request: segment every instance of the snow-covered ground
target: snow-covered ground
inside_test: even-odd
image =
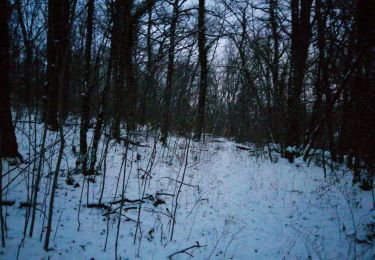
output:
[[[206,143],[193,143],[181,138],[172,138],[167,149],[158,144],[150,178],[143,170],[147,171],[153,149],[153,138],[137,138],[150,147],[138,147],[130,145],[125,173],[125,197],[130,200],[140,199],[143,193],[146,198],[139,208],[139,202],[125,202],[119,231],[118,256],[122,259],[166,259],[172,254],[195,245],[185,253],[175,254],[174,259],[232,259],[373,259],[375,255],[373,234],[375,219],[371,192],[365,192],[351,186],[351,174],[342,168],[324,179],[323,169],[312,162],[309,166],[298,158],[293,165],[281,158],[274,162],[264,158],[268,155],[257,157],[246,150],[239,149],[236,143],[222,138],[207,138]],[[46,216],[51,178],[49,166],[55,168],[54,160],[46,161],[38,201],[38,208],[35,230],[32,239],[27,234],[22,244],[26,209],[18,206],[27,199],[27,182],[32,180],[26,169],[11,184],[7,185],[21,170],[15,170],[4,177],[3,185],[7,187],[5,196],[7,200],[17,202],[12,206],[5,207],[8,230],[5,249],[0,249],[0,259],[16,259],[18,251],[20,259],[115,259],[115,244],[119,215],[119,203],[112,205],[113,214],[108,218],[107,209],[87,208],[86,185],[82,197],[82,205],[79,218],[80,228],[78,232],[78,212],[84,176],[74,173],[76,158],[72,150],[72,145],[78,146],[78,133],[67,133],[66,147],[59,179],[52,227],[51,250],[47,252],[43,250],[44,232],[40,241],[42,229],[47,224]],[[106,163],[107,169],[103,203],[107,204],[120,199],[124,170],[121,166],[125,151],[125,145],[111,143]],[[20,149],[26,159],[29,149],[29,142],[26,137],[29,129],[18,127],[17,133]],[[89,203],[97,203],[99,199],[102,176],[97,175],[89,190]],[[178,201],[173,239],[170,240],[175,200],[186,165],[186,171]],[[66,185],[68,171],[79,186]],[[50,134],[47,143],[55,142],[59,138],[54,134]],[[47,155],[59,151],[57,146],[47,151]],[[166,204],[154,205],[157,198]],[[139,209],[140,228],[136,230]],[[187,160],[184,155],[189,144]],[[13,167],[5,165],[4,172]]]

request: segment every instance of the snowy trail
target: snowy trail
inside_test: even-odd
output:
[[[176,228],[173,242],[169,241],[170,220],[167,216],[172,204],[171,197],[165,197],[167,203],[156,207],[147,201],[142,212],[141,227],[142,238],[139,258],[137,256],[139,241],[133,244],[136,223],[124,220],[121,227],[119,247],[119,255],[124,259],[166,259],[168,255],[193,245],[197,242],[207,247],[190,251],[198,259],[309,259],[350,259],[356,251],[359,259],[370,259],[374,252],[373,245],[366,244],[354,246],[353,237],[354,227],[358,232],[357,237],[363,238],[366,233],[360,232],[365,224],[374,219],[374,215],[371,209],[371,194],[352,189],[350,182],[350,175],[342,177],[340,183],[330,183],[330,179],[324,181],[322,168],[312,165],[307,167],[305,163],[297,160],[296,164],[290,164],[283,159],[273,163],[266,159],[257,159],[246,151],[236,148],[236,143],[223,139],[205,144],[194,143],[188,162],[187,174],[185,182],[190,185],[183,187],[176,219]],[[77,232],[77,214],[81,189],[66,185],[66,174],[60,174],[53,227],[59,226],[58,233],[52,245],[54,250],[47,252],[43,251],[39,236],[42,226],[42,214],[38,215],[36,234],[32,239],[26,238],[24,246],[20,249],[20,259],[28,259],[31,254],[36,259],[113,259],[117,218],[111,218],[108,224],[102,210],[81,207],[81,229]],[[154,194],[159,191],[173,194],[174,184],[165,178],[177,178],[180,167],[174,153],[159,147],[151,182],[145,193]],[[25,210],[14,206],[7,208],[7,219],[9,228],[7,249],[0,251],[0,259],[15,259],[22,236]],[[108,161],[108,169],[104,201],[108,203],[112,200],[121,163],[122,153],[121,147],[112,148]],[[129,198],[139,198],[139,186],[136,167],[147,167],[149,149],[144,148],[130,152],[134,157],[138,152],[144,155],[138,165],[134,164],[132,172],[129,176],[129,187],[126,193]],[[10,190],[7,198],[19,202],[25,200],[25,185],[21,183]],[[92,202],[98,198],[101,177],[98,176],[97,182],[90,186],[93,192]],[[136,219],[138,210],[131,210],[124,213],[132,219]],[[107,251],[103,251],[107,229],[109,232]],[[179,254],[173,259],[192,259],[186,254]],[[82,176],[74,175],[75,181],[82,184]],[[69,167],[74,167],[74,161],[67,161]],[[46,196],[43,190],[40,206]],[[155,231],[153,236],[147,235],[151,229]],[[45,177],[42,187],[49,183]],[[183,146],[184,140],[177,140]],[[350,210],[355,218],[353,223]]]
[[[227,142],[212,159],[214,167],[208,167],[208,175],[211,180],[210,187],[212,200],[209,207],[217,214],[209,221],[217,224],[217,219],[223,220],[220,236],[224,236],[221,242],[226,246],[235,246],[234,251],[245,253],[242,255],[236,255],[240,260],[250,256],[257,257],[271,257],[270,252],[275,252],[274,247],[276,241],[272,241],[272,237],[279,237],[279,232],[273,228],[269,229],[270,225],[280,220],[272,209],[274,208],[269,201],[270,197],[266,192],[274,192],[267,189],[275,187],[265,187],[261,175],[263,170],[257,166],[255,161],[243,156],[244,151],[238,151],[233,144]],[[216,225],[214,228],[220,230]]]
[[[278,259],[282,258],[305,259],[309,256],[325,259],[331,259],[346,258],[348,253],[348,241],[342,238],[346,235],[339,232],[340,226],[346,224],[349,229],[351,221],[348,207],[342,200],[341,194],[333,194],[332,190],[327,190],[322,185],[323,172],[321,168],[312,166],[308,168],[301,162],[299,166],[291,165],[284,161],[274,164],[268,161],[261,160],[257,161],[254,157],[250,157],[247,152],[237,149],[234,143],[225,141],[211,158],[211,162],[201,169],[200,178],[203,183],[205,178],[210,179],[208,187],[211,199],[208,207],[214,212],[214,216],[208,219],[209,230],[215,230],[219,232],[213,237],[218,240],[223,234],[220,247],[232,250],[234,259]],[[362,212],[358,212],[359,216],[372,217],[366,213],[370,204],[368,198],[355,198],[366,205]],[[220,250],[216,257],[228,258],[228,253],[221,255]],[[216,224],[219,220],[223,220],[221,226]],[[339,205],[336,209],[332,204]]]

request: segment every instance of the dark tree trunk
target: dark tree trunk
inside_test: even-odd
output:
[[[364,176],[362,187],[364,189],[371,189],[373,182],[373,178],[375,171],[375,154],[374,150],[375,142],[375,138],[374,134],[375,130],[374,124],[375,118],[375,57],[375,36],[373,26],[375,22],[375,5],[374,1],[358,0],[356,4],[356,14],[355,18],[356,32],[356,52],[359,53],[364,50],[364,54],[360,59],[356,72],[354,82],[352,86],[352,97],[354,106],[353,111],[354,115],[353,119],[352,137],[353,135],[352,149],[357,163],[354,167],[354,171],[358,172],[363,170],[363,165],[366,165],[367,177]],[[359,174],[354,176],[353,182],[359,181]]]
[[[331,111],[327,114],[326,125],[327,135],[328,143],[329,151],[330,149],[331,160],[335,161],[337,160],[336,151],[336,147],[334,135],[334,116],[333,112],[335,111]],[[332,94],[328,84],[325,85],[326,95],[326,99],[328,104],[332,103]]]
[[[123,46],[121,50],[122,58],[123,65],[119,73],[123,73],[125,77],[125,96],[123,101],[121,102],[125,104],[125,113],[124,113],[127,129],[133,129],[135,125],[135,120],[136,100],[137,96],[136,93],[137,89],[136,87],[134,75],[133,54],[135,35],[135,29],[137,21],[132,16],[132,11],[134,7],[134,0],[126,0],[123,7],[124,13],[122,23],[124,29],[121,36],[121,41]]]
[[[279,26],[277,21],[278,17],[277,16],[278,0],[269,0],[270,17],[270,21],[272,33],[273,45],[274,50],[271,68],[272,77],[273,93],[273,97],[276,109],[275,113],[274,124],[273,135],[276,142],[281,143],[282,139],[281,140],[283,129],[282,123],[283,119],[283,115],[284,107],[283,108],[284,100],[284,92],[283,85],[279,83],[280,79],[279,71],[280,69],[280,36],[278,30]]]
[[[13,123],[12,125],[11,108],[10,98],[9,59],[9,32],[8,23],[10,16],[11,10],[8,4],[7,0],[1,0],[0,3],[0,158],[13,157],[19,157],[18,148]]]
[[[286,142],[286,146],[294,147],[300,145],[300,119],[302,108],[301,99],[301,95],[303,87],[306,67],[306,62],[308,54],[308,48],[310,43],[311,33],[310,15],[311,13],[312,0],[291,0],[292,23],[291,46],[291,53],[290,76],[288,92],[287,130]],[[292,161],[293,159],[290,154],[286,154],[288,158]]]
[[[205,16],[205,0],[199,0],[198,29],[198,46],[199,52],[200,74],[199,95],[197,116],[197,120],[196,131],[194,137],[195,140],[200,140],[204,127],[205,108],[206,100],[206,96],[208,81],[208,71],[207,52],[206,39]]]
[[[47,252],[49,249],[50,236],[52,231],[52,227],[54,207],[54,203],[56,194],[58,178],[65,147],[65,140],[63,126],[62,110],[64,101],[62,100],[66,85],[65,84],[65,71],[67,67],[67,61],[70,43],[71,25],[72,19],[70,19],[70,13],[71,1],[58,1],[53,3],[58,10],[54,13],[53,11],[52,15],[57,15],[54,17],[49,17],[56,22],[58,18],[57,30],[59,33],[59,37],[54,41],[56,44],[56,60],[57,60],[55,69],[57,78],[57,92],[55,94],[57,102],[56,106],[57,110],[56,112],[57,116],[60,141],[60,147],[55,170],[53,174],[50,199],[48,211],[48,215],[44,247]],[[35,188],[36,195],[38,191],[38,187]],[[73,15],[75,8],[75,3],[73,6]],[[35,203],[37,202],[37,197],[35,197]],[[47,133],[47,128],[45,128],[45,133]],[[36,210],[36,203],[35,208]]]
[[[123,113],[122,105],[122,101],[124,96],[124,86],[125,80],[123,70],[124,65],[121,44],[121,31],[124,26],[122,17],[124,13],[122,1],[117,1],[113,3],[112,12],[112,16],[113,24],[111,40],[111,47],[113,55],[113,62],[114,84],[114,103],[112,109],[113,115],[112,130],[112,134],[114,138],[119,140],[120,134],[120,129],[121,117]]]
[[[94,173],[94,170],[97,159],[97,152],[98,146],[102,133],[105,118],[104,119],[104,114],[107,108],[107,100],[110,89],[111,80],[112,72],[112,60],[113,56],[112,51],[113,51],[111,46],[111,51],[108,63],[106,84],[103,90],[102,90],[100,102],[100,109],[98,114],[96,118],[96,122],[94,130],[93,142],[90,159],[90,164],[89,173],[92,174]]]
[[[70,30],[69,21],[70,1],[49,0],[48,5],[48,25],[47,48],[47,76],[46,91],[45,115],[44,120],[48,128],[52,131],[58,131],[58,94],[61,90],[59,87],[60,70],[65,62],[66,50],[69,40],[69,32]]]
[[[94,0],[88,0],[87,5],[86,39],[85,54],[85,67],[84,86],[82,102],[81,115],[80,140],[80,158],[82,165],[82,173],[86,176],[88,154],[87,153],[87,132],[89,127],[90,117],[90,98],[92,93],[93,87],[91,84],[91,54],[93,35],[93,30],[94,8]]]
[[[323,81],[325,80],[323,76],[323,71],[326,66],[325,41],[325,17],[323,17],[322,2],[321,0],[316,0],[316,9],[315,14],[316,12],[317,28],[318,34],[317,45],[319,53],[316,74],[315,89],[314,87],[315,95],[315,100],[310,121],[310,126],[307,135],[306,139],[308,139],[309,133],[311,133],[316,122],[317,117],[320,113],[321,106],[324,87],[323,86]]]
[[[164,93],[164,108],[163,121],[161,139],[161,143],[166,144],[167,139],[168,135],[170,120],[170,104],[172,87],[173,83],[174,67],[175,45],[175,36],[178,17],[179,7],[179,0],[175,0],[173,6],[173,12],[171,21],[171,25],[169,35],[170,40],[168,52],[168,63],[167,74],[166,87]]]
[[[32,98],[34,94],[32,91],[33,91],[32,84],[32,78],[31,71],[32,73],[33,53],[33,45],[28,32],[27,31],[25,22],[23,18],[22,9],[20,0],[15,1],[15,8],[17,12],[17,15],[20,26],[21,27],[22,37],[25,49],[25,53],[24,74],[24,82],[25,88],[28,93],[25,101],[28,106],[32,105]]]
[[[112,135],[118,140],[120,135],[121,108],[123,103],[125,103],[125,118],[128,129],[133,129],[138,121],[136,118],[137,103],[137,96],[138,96],[134,73],[133,54],[136,30],[141,16],[154,5],[154,0],[146,0],[136,5],[135,4],[134,0],[125,0],[123,1],[116,1],[115,4],[114,17],[116,25],[114,30],[115,36],[119,42],[116,45],[115,49],[119,60],[115,63],[118,63],[117,70],[118,78],[116,81],[115,115],[112,127]],[[125,97],[121,94],[126,93]]]
[[[141,107],[140,124],[143,125],[147,122],[146,121],[147,115],[146,115],[148,108],[147,106],[149,102],[149,93],[151,88],[153,88],[154,80],[154,78],[152,74],[153,68],[153,58],[151,33],[152,25],[152,8],[150,7],[148,11],[147,33],[147,38],[146,42],[147,48],[147,66],[146,70],[147,70],[145,89],[144,88],[143,98],[141,102]]]
[[[304,140],[303,148],[305,149],[309,142],[312,134],[316,126],[317,120],[321,115],[321,111],[324,92],[331,91],[328,89],[329,83],[328,64],[328,60],[326,48],[326,15],[324,15],[325,11],[323,7],[322,0],[316,0],[315,10],[317,25],[317,46],[319,54],[318,55],[318,62],[316,70],[316,76],[314,89],[315,99],[310,120],[309,127],[306,133]],[[327,127],[327,133],[332,133],[330,126],[329,129]],[[305,152],[304,157],[305,161],[308,156]],[[332,118],[328,115],[327,120],[329,120]],[[331,103],[328,99],[326,103]]]

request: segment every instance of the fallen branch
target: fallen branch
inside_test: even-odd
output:
[[[197,240],[196,243],[196,244],[187,248],[183,249],[172,254],[168,256],[168,259],[172,259],[172,257],[178,254],[180,254],[184,253],[192,257],[194,256],[191,253],[187,252],[189,250],[195,248],[199,248],[206,247],[206,245],[201,246]]]
[[[19,208],[31,208],[32,206],[33,205],[29,202],[20,202]],[[37,204],[38,206],[38,203]]]
[[[253,150],[251,148],[243,146],[237,145],[236,144],[236,148],[241,149],[239,150],[244,150],[248,151]]]
[[[1,201],[0,204],[0,206],[13,206],[15,203],[15,201]]]
[[[110,206],[107,205],[103,203],[97,204],[99,203],[90,203],[92,204],[88,204],[87,207],[88,208],[95,208],[106,209],[110,209]]]
[[[167,193],[157,192],[156,191],[156,196],[161,196],[162,195],[166,196],[170,196],[174,197],[174,194]]]
[[[112,210],[109,208],[108,207],[108,211],[101,216],[108,216],[112,214],[118,213],[117,211],[121,208],[119,207],[116,208]],[[133,207],[129,207],[123,208],[123,211],[128,212],[126,211],[138,209],[138,207],[132,206]]]
[[[137,221],[129,217],[124,214],[120,214],[120,212],[114,211],[113,212],[109,212],[102,215],[102,216],[109,217],[110,214],[118,214],[124,217],[125,217],[125,221],[128,221],[137,222]]]
[[[168,177],[163,177],[160,179],[168,179],[176,182],[180,184],[195,188],[197,188],[199,191],[199,185],[194,185],[186,183],[184,183],[178,180]]]
[[[146,199],[153,201],[154,199],[153,195],[149,195],[141,199],[134,199],[136,200],[128,199],[126,198],[111,202],[109,203],[113,205],[114,204],[122,203],[126,202],[131,203],[136,203],[141,202],[139,203],[144,203],[144,200],[148,200]]]

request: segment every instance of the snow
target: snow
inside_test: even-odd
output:
[[[286,152],[293,154],[295,154],[297,151],[295,147],[288,146],[286,149]]]
[[[323,168],[312,163],[308,166],[298,157],[292,165],[282,158],[277,158],[277,162],[272,162],[266,158],[267,154],[256,157],[245,150],[238,149],[235,143],[227,139],[210,137],[203,143],[189,142],[183,138],[172,137],[167,148],[157,144],[155,161],[144,192],[156,197],[156,193],[176,194],[176,179],[181,181],[185,163],[184,156],[186,144],[190,145],[187,161],[186,174],[179,198],[173,240],[170,241],[171,218],[168,213],[173,211],[174,197],[167,195],[157,196],[166,202],[155,207],[152,200],[145,199],[141,209],[139,231],[134,244],[136,221],[127,221],[123,215],[119,234],[118,255],[121,259],[166,259],[175,252],[199,244],[201,248],[193,248],[184,253],[175,255],[172,259],[190,259],[192,254],[195,259],[310,259],[371,259],[375,253],[373,241],[367,237],[370,224],[375,222],[371,192],[364,192],[351,185],[351,173],[342,166],[324,180]],[[20,202],[27,201],[27,170],[7,187],[5,198],[16,202],[14,206],[5,207],[8,232],[5,249],[0,249],[0,259],[16,259],[19,247],[19,259],[114,259],[118,214],[112,214],[108,222],[104,209],[86,208],[86,189],[83,193],[79,232],[77,219],[83,176],[74,172],[76,158],[72,152],[71,145],[78,145],[78,130],[71,129],[67,136],[66,148],[58,183],[50,246],[52,250],[47,252],[43,250],[44,233],[40,242],[43,223],[44,200],[49,202],[49,188],[51,177],[48,165],[54,169],[54,160],[47,160],[39,194],[36,224],[33,237],[26,236],[21,247],[26,209],[18,207]],[[151,137],[147,140],[140,136],[139,140],[150,147],[131,147],[128,153],[128,160],[125,178],[129,180],[126,187],[125,197],[129,199],[139,199],[143,191],[142,170],[147,169],[154,141]],[[120,170],[125,149],[124,145],[111,142],[107,159],[107,174],[103,202],[107,204],[120,198],[123,174]],[[18,126],[17,135],[21,151],[26,159],[29,148],[26,136],[29,130]],[[98,175],[95,183],[90,183],[89,203],[98,203],[102,176]],[[123,208],[137,207],[123,212],[130,220],[137,220],[139,204],[126,203]],[[79,187],[70,186],[65,183],[68,170]],[[18,174],[18,169],[4,177],[3,186]],[[49,133],[47,145],[59,139],[56,134]],[[53,154],[59,150],[57,146],[46,152]],[[104,252],[107,230],[109,231],[107,246]],[[4,172],[13,166],[5,166]],[[120,177],[117,193],[115,188]]]

